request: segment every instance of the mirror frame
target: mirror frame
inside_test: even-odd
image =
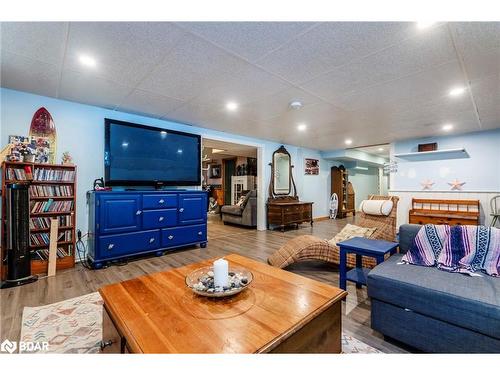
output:
[[[293,167],[291,160],[291,155],[282,144],[277,150],[273,152],[272,157],[271,163],[268,164],[271,166],[271,176],[269,188],[269,198],[276,199],[284,198],[292,196],[293,198],[297,198],[296,193],[296,188],[292,173]],[[277,193],[275,190],[275,169],[276,167],[274,162],[276,154],[284,154],[288,155],[289,161],[288,165],[289,171],[289,189],[287,193]]]

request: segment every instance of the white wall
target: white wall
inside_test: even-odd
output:
[[[259,198],[260,205],[259,216],[264,216],[263,205],[267,198],[267,189],[270,179],[270,168],[268,164],[271,160],[272,153],[279,147],[279,143],[212,130],[169,121],[156,119],[42,96],[1,88],[0,147],[7,145],[9,135],[22,135],[28,133],[33,114],[40,107],[45,106],[53,117],[57,129],[58,145],[58,162],[63,151],[70,151],[78,170],[77,179],[77,227],[85,233],[87,229],[86,191],[91,189],[93,180],[104,175],[103,153],[104,149],[104,117],[199,134],[204,137],[259,147],[263,156],[259,162],[259,174],[263,171],[263,193]],[[330,162],[321,159],[319,151],[299,148],[295,146],[285,145],[290,153],[295,166],[294,175],[301,200],[314,202],[313,217],[328,216],[329,182]],[[320,159],[320,176],[304,176],[303,160],[305,156]]]

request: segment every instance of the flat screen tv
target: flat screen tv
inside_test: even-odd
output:
[[[105,176],[106,184],[112,186],[153,186],[157,187],[166,186],[186,186],[201,185],[201,137],[198,135],[120,121],[105,118]]]

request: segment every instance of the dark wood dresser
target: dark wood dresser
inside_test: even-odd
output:
[[[271,201],[267,203],[267,227],[274,226],[280,226],[282,231],[284,231],[285,227],[289,225],[295,224],[297,225],[304,222],[310,222],[311,226],[313,225],[312,210],[313,202],[302,202],[297,200],[281,201],[277,200],[275,201]]]

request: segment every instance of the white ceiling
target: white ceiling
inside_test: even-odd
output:
[[[83,23],[1,23],[1,86],[33,93],[225,131],[323,150],[343,148],[345,138],[352,138],[354,146],[384,143],[400,139],[442,134],[442,123],[454,123],[454,133],[500,128],[500,23],[442,23],[421,31],[413,23],[340,22],[320,23],[224,23],[220,22],[200,23]],[[97,61],[96,69],[84,68],[77,59],[81,53],[94,56]],[[470,90],[460,98],[450,98],[446,93],[455,85],[464,85]],[[227,100],[237,101],[241,106],[236,113],[226,112],[224,105]],[[287,106],[291,100],[301,100],[305,106],[295,112]],[[295,128],[300,121],[308,125],[307,131],[301,133]]]
[[[203,155],[207,155],[214,158],[223,158],[233,156],[237,156],[257,158],[257,148],[251,146],[215,140],[204,138],[203,141]],[[213,149],[225,150],[221,152],[212,153]]]

